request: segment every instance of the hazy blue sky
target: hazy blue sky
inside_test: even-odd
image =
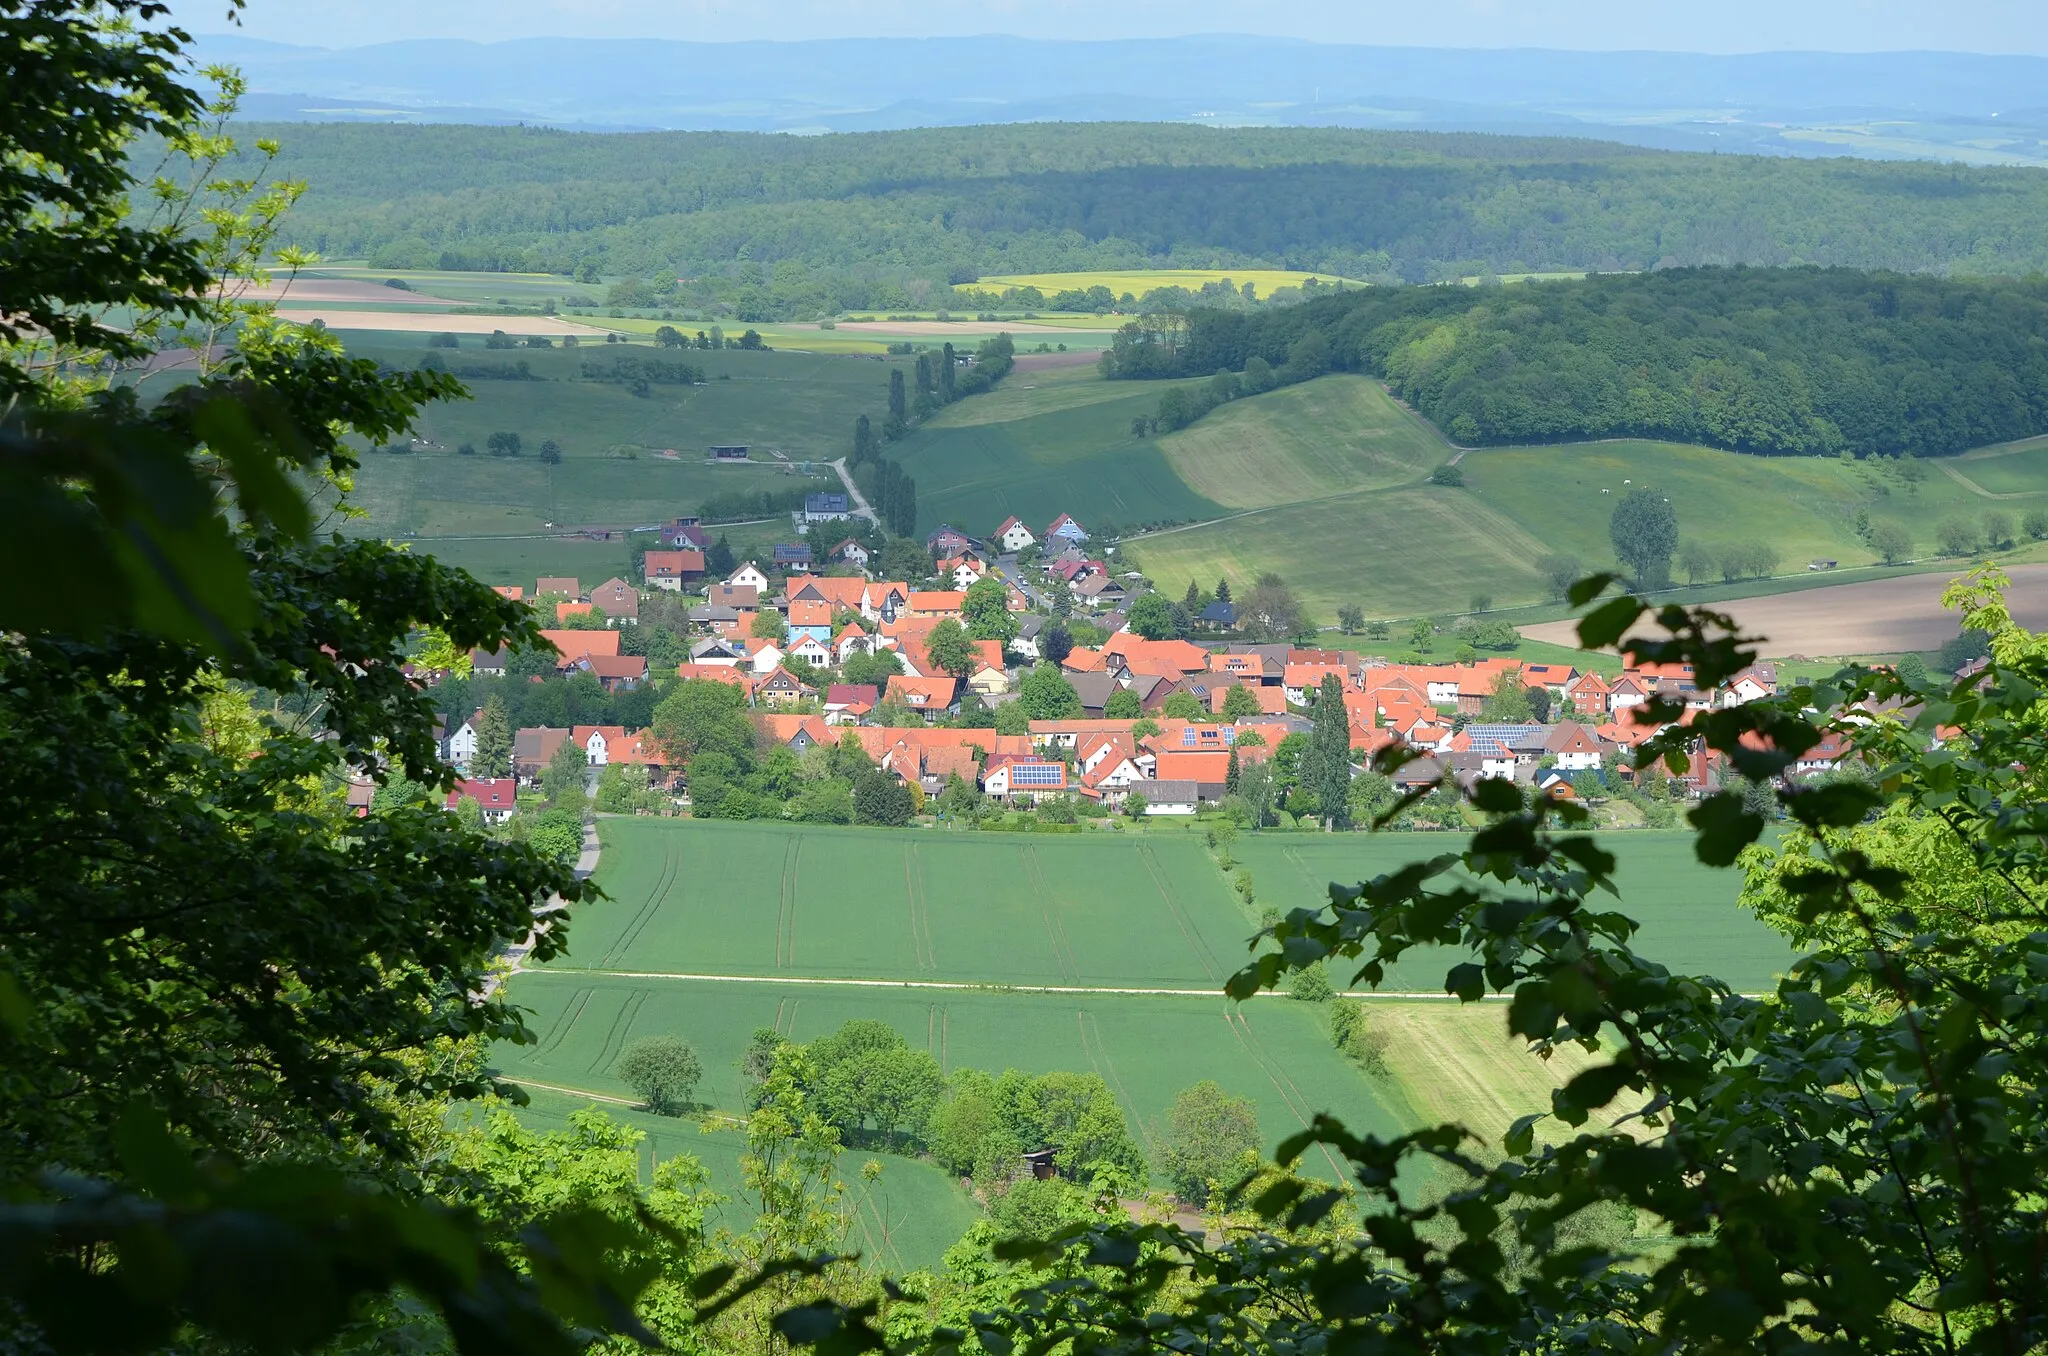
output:
[[[957,4],[918,0],[250,0],[241,29],[247,36],[339,47],[403,38],[461,37],[481,40],[565,35],[721,40],[1009,33],[1032,37],[1090,39],[1197,33],[1251,33],[1338,42],[1459,47],[1514,46],[1720,52],[1802,49],[1850,51],[1905,49],[2048,54],[2048,4],[2040,0],[1427,0],[978,0]],[[224,0],[174,0],[178,19],[196,32],[226,32]]]

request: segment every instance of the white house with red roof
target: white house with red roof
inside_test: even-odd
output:
[[[1072,789],[1068,769],[1064,762],[1035,755],[1009,754],[993,754],[984,764],[982,774],[983,791],[993,799],[1008,799],[1025,795],[1062,794]]]
[[[457,809],[464,798],[474,799],[480,807],[484,821],[491,824],[501,823],[510,818],[516,809],[516,781],[510,777],[494,779],[458,779],[456,786],[446,794],[445,808],[452,811]]]
[[[1005,552],[1018,552],[1034,544],[1037,539],[1019,519],[1013,516],[1006,519],[990,538]]]

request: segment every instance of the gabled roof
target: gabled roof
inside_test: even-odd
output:
[[[690,575],[701,574],[705,571],[704,553],[696,550],[673,550],[669,551],[649,551],[644,555],[643,566],[646,576],[651,579],[675,578],[680,579]]]
[[[521,586],[492,586],[494,590],[502,596],[514,601],[520,601],[524,599],[525,589]]]
[[[555,620],[559,622],[564,621],[571,616],[589,615],[593,609],[593,604],[586,602],[569,602],[565,601],[555,604]]]
[[[912,612],[956,612],[963,609],[965,594],[960,591],[914,591],[909,594],[908,604]]]
[[[568,630],[544,629],[539,633],[566,661],[587,655],[617,656],[620,652],[620,633],[615,630]]]
[[[842,707],[863,706],[871,708],[880,701],[880,691],[874,684],[855,684],[835,683],[828,686],[824,699],[826,705]]]
[[[448,792],[445,801],[446,809],[456,809],[464,796],[473,799],[485,810],[512,810],[516,808],[517,780],[510,778],[484,779],[464,779],[457,779],[455,787]]]
[[[584,655],[577,662],[598,678],[612,680],[641,680],[647,676],[647,660],[641,656],[619,655]]]
[[[789,605],[787,624],[792,627],[830,627],[832,611],[831,604],[821,601],[792,601]]]
[[[922,678],[911,678],[900,674],[890,676],[885,694],[886,699],[919,709],[942,709],[950,706],[955,700],[959,684],[957,679],[945,676]]]
[[[574,577],[542,577],[537,580],[535,591],[536,597],[543,594],[561,594],[573,599],[580,598],[582,594],[579,580]]]
[[[712,664],[685,662],[677,666],[678,677],[683,680],[714,681],[736,686],[745,686],[745,676],[737,666],[730,664]]]

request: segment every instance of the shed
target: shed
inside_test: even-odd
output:
[[[1055,1152],[1052,1148],[1025,1152],[1021,1157],[1032,1178],[1036,1180],[1049,1180],[1056,1175]]]
[[[712,445],[709,450],[713,460],[737,461],[749,459],[750,445]]]

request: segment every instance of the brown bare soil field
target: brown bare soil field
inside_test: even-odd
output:
[[[1938,571],[1725,602],[1710,605],[1733,616],[1747,634],[1766,637],[1759,650],[1766,657],[1804,656],[1813,657],[1888,654],[1936,649],[1957,633],[1957,617],[1941,607],[1940,596],[1954,575]],[[2048,629],[2048,565],[2006,566],[2013,585],[2006,595],[2016,620],[2034,630]],[[1520,627],[1528,638],[1576,646],[1576,622],[1562,621]]]
[[[1066,367],[1092,365],[1099,361],[1100,354],[1093,351],[1071,351],[1067,352],[1017,354],[1014,360],[1014,371],[1026,373]]]
[[[390,288],[382,284],[322,278],[274,279],[261,287],[250,287],[243,295],[246,300],[313,304],[334,302],[441,305],[459,305],[463,303],[421,292]]]
[[[522,316],[455,315],[440,313],[353,311],[314,308],[279,307],[279,318],[301,324],[320,319],[329,329],[393,331],[419,333],[489,334],[500,329],[509,335],[601,337],[603,330],[548,317]]]

